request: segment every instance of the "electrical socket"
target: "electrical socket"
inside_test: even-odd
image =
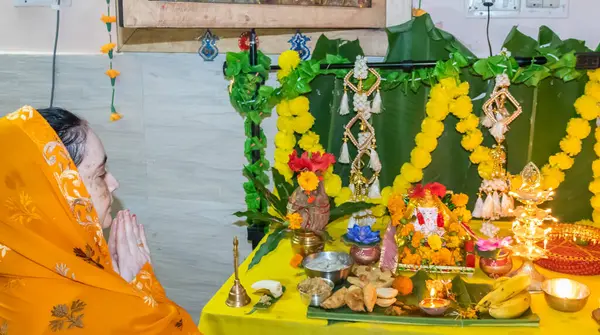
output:
[[[58,4],[58,0],[13,0],[14,7],[49,7],[53,8],[57,7],[71,7],[72,4],[72,0],[60,0],[60,6]]]

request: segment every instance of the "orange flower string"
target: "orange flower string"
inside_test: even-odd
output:
[[[109,69],[104,73],[111,79],[112,94],[110,108],[111,112],[110,119],[112,121],[116,121],[121,119],[122,115],[117,112],[114,104],[115,100],[115,89],[116,79],[121,73],[113,68],[113,64],[114,50],[116,48],[116,44],[112,42],[112,24],[117,22],[116,16],[111,15],[110,10],[111,5],[110,0],[106,0],[107,6],[107,10],[106,14],[102,14],[100,19],[106,26],[109,38],[109,43],[102,46],[100,50],[103,54],[107,54],[109,58]]]
[[[100,49],[102,53],[107,54],[111,53],[116,46],[116,44],[114,43],[108,43],[104,45]]]
[[[111,78],[112,79],[113,79],[120,75],[120,72],[116,70],[112,69],[110,69],[106,71],[105,74]]]

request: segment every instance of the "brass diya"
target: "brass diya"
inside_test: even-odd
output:
[[[235,275],[234,284],[229,293],[228,297],[226,301],[226,305],[230,307],[237,308],[245,306],[249,304],[251,300],[246,291],[240,282],[238,272],[238,263],[239,259],[238,246],[239,243],[237,237],[234,237],[233,243],[234,247],[233,249],[234,257],[234,271]]]
[[[578,312],[584,308],[590,295],[590,290],[586,285],[570,279],[562,278],[546,280],[542,285],[542,289],[544,293],[545,299],[549,306],[554,309],[563,312]]]

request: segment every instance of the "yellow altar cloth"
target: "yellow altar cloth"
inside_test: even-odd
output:
[[[258,265],[247,271],[254,252],[240,265],[240,280],[252,298],[252,303],[242,308],[229,308],[225,304],[229,291],[233,284],[233,277],[229,278],[203,309],[199,325],[200,331],[205,335],[296,335],[329,334],[334,335],[393,334],[415,335],[419,334],[442,335],[467,335],[471,334],[502,335],[548,334],[571,335],[598,334],[598,326],[591,317],[592,311],[600,306],[600,276],[589,277],[564,275],[537,267],[548,278],[571,278],[590,286],[591,295],[585,308],[578,313],[563,313],[553,310],[546,304],[543,293],[532,295],[532,309],[541,319],[539,328],[521,327],[478,327],[472,326],[456,327],[402,325],[393,325],[370,323],[336,323],[328,326],[326,320],[310,319],[306,317],[307,308],[301,301],[296,287],[305,277],[303,270],[292,268],[289,263],[293,255],[290,239],[283,239],[276,250],[264,257]],[[258,296],[252,294],[251,286],[255,281],[268,279],[280,281],[287,289],[282,298],[267,311],[258,311],[250,315],[246,315],[258,300]],[[348,251],[349,247],[344,245],[339,239],[345,232],[346,222],[340,222],[329,226],[328,231],[337,241],[326,246],[326,251]],[[465,279],[474,282],[493,282],[477,268],[473,277]],[[515,259],[514,269],[521,265],[520,261]],[[473,229],[479,229],[479,223],[474,222]]]

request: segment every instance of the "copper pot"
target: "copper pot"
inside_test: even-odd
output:
[[[502,277],[507,274],[511,271],[513,266],[512,259],[509,252],[504,250],[499,253],[497,257],[493,258],[487,258],[481,257],[479,261],[480,269],[489,277],[495,279]]]
[[[291,240],[292,248],[295,254],[300,254],[303,256],[305,256],[320,252],[324,250],[324,242],[322,238],[314,232],[300,229],[301,230],[293,230],[292,236]]]
[[[370,265],[375,263],[379,260],[381,253],[381,249],[379,245],[369,246],[362,246],[352,245],[350,249],[350,254],[354,261],[356,263],[360,265]]]

